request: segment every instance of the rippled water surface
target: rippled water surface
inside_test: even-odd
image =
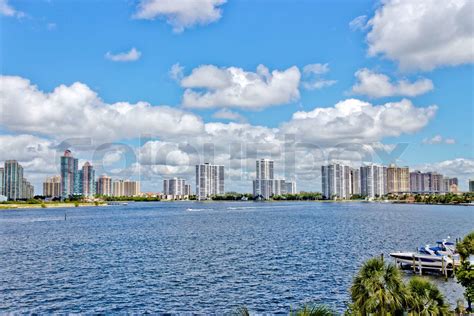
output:
[[[325,303],[342,312],[348,300],[348,289],[354,275],[363,261],[373,256],[397,250],[411,250],[418,246],[448,236],[461,237],[474,228],[474,207],[377,204],[367,203],[264,203],[242,202],[226,203],[163,202],[159,203],[132,203],[126,206],[90,207],[62,209],[0,210],[0,312],[161,312],[224,313],[244,304],[253,312],[288,312],[291,307],[306,302]],[[452,302],[462,296],[462,289],[453,281],[435,280]]]

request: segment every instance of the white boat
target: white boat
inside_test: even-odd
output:
[[[403,266],[412,268],[414,267],[417,269],[429,269],[442,270],[446,269],[448,270],[452,270],[455,263],[455,260],[446,255],[424,254],[416,252],[396,252],[394,253],[390,253],[390,256],[396,259],[396,262]]]
[[[416,270],[420,273],[424,270],[431,270],[438,271],[444,274],[448,274],[452,272],[454,268],[460,265],[460,260],[459,256],[456,252],[454,243],[448,242],[446,239],[441,241],[438,241],[436,246],[432,247],[429,245],[417,248],[417,252],[395,252],[390,254],[402,268],[408,268]]]

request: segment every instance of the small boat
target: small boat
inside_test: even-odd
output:
[[[125,206],[129,204],[126,202],[119,202],[113,201],[111,202],[107,202],[107,205],[114,206],[122,205]]]

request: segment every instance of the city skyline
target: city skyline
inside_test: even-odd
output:
[[[200,11],[185,5],[165,11],[151,5],[154,1],[117,1],[92,5],[82,2],[4,0],[0,13],[2,44],[0,83],[0,163],[15,158],[24,168],[25,175],[39,192],[46,177],[60,174],[59,158],[67,147],[74,152],[80,166],[89,161],[99,174],[140,180],[143,191],[161,191],[163,178],[194,179],[195,165],[207,162],[226,167],[226,191],[248,192],[249,183],[254,177],[255,160],[265,156],[275,161],[275,179],[295,179],[299,190],[321,191],[321,167],[336,160],[352,167],[366,163],[407,166],[412,170],[441,173],[448,177],[458,177],[460,191],[467,191],[474,174],[473,85],[474,40],[468,15],[460,14],[471,9],[472,1],[458,0],[454,6],[447,2],[427,1],[417,4],[412,1],[346,1],[342,7],[319,2],[273,3],[270,7],[265,1],[207,1],[207,10]],[[103,21],[100,33],[88,19]],[[400,12],[410,12],[401,19]]]
[[[459,181],[457,177],[447,177],[436,172],[422,172],[418,170],[411,170],[408,166],[365,164],[357,168],[337,162],[321,167],[321,192],[323,199],[350,199],[354,197],[372,199],[392,194],[423,194],[462,193],[459,189]],[[82,170],[78,169],[77,161],[70,150],[66,150],[61,158],[61,174],[57,176],[48,176],[42,184],[43,191],[42,196],[48,198],[70,198],[74,195],[92,199],[96,196],[121,197],[126,196],[133,197],[147,195],[159,194],[166,199],[187,199],[193,195],[190,183],[185,179],[177,177],[163,179],[163,190],[159,192],[142,192],[140,188],[140,181],[113,179],[105,174],[101,175],[96,179],[94,167],[88,161],[83,165]],[[252,182],[253,198],[267,200],[274,196],[289,194],[297,194],[296,182],[282,179],[274,179],[274,161],[267,158],[256,159],[255,178]],[[23,168],[16,160],[8,160],[0,170],[0,196],[4,199],[14,200],[34,198],[34,188],[23,175]],[[201,200],[208,199],[214,195],[221,195],[230,191],[225,191],[225,166],[214,165],[205,163],[195,166],[195,172],[196,199]],[[469,189],[465,192],[473,192],[474,180],[469,179]]]

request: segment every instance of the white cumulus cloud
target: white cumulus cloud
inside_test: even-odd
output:
[[[408,80],[400,80],[396,82],[392,82],[390,78],[386,75],[381,73],[377,73],[365,68],[359,70],[354,74],[357,79],[356,83],[352,88],[352,92],[356,94],[364,95],[375,98],[398,96],[407,96],[412,97],[423,94],[434,89],[433,84],[431,80],[427,79],[419,79],[413,82],[409,82]]]
[[[474,7],[474,1],[470,0],[386,0],[377,10],[374,17],[368,23],[370,30],[366,37],[369,47],[369,55],[381,55],[387,58],[398,62],[401,68],[405,70],[414,70],[419,69],[427,71],[442,66],[454,66],[474,62],[474,21],[473,17]]]
[[[244,123],[247,121],[246,118],[237,112],[228,110],[229,109],[221,109],[213,114],[212,117],[214,118],[232,121],[241,122],[239,123]]]
[[[425,108],[415,107],[410,100],[404,99],[399,102],[386,103],[382,105],[375,105],[355,99],[348,99],[337,103],[334,107],[324,108],[317,108],[308,112],[301,111],[293,114],[293,119],[282,125],[282,130],[287,133],[295,134],[299,138],[317,144],[335,144],[339,142],[347,142],[370,143],[379,141],[385,137],[396,136],[406,133],[413,133],[425,127],[436,114],[437,106],[433,105]]]
[[[211,108],[222,107],[226,108],[235,107],[250,109],[261,109],[266,107],[284,104],[297,100],[300,96],[298,87],[300,83],[301,74],[298,68],[294,66],[282,71],[274,69],[271,73],[268,68],[262,65],[257,66],[256,72],[249,72],[237,67],[220,68],[213,65],[202,65],[192,70],[191,74],[185,77],[181,81],[181,86],[187,89],[184,93],[182,102],[183,106],[190,108]]]
[[[214,22],[220,19],[222,15],[222,11],[221,7],[227,0],[140,0],[138,4],[137,9],[133,17],[137,19],[143,19],[152,20],[156,18],[165,18],[168,23],[172,25],[174,32],[182,32],[185,28],[189,28],[197,24],[204,25]]]
[[[133,104],[126,102],[120,102],[109,104],[102,101],[95,92],[83,83],[76,82],[69,86],[61,85],[48,93],[41,91],[28,80],[21,77],[11,76],[0,76],[0,126],[8,130],[17,132],[36,133],[56,138],[79,137],[89,137],[99,140],[107,140],[126,139],[139,137],[143,134],[151,134],[156,136],[187,135],[200,132],[204,128],[201,118],[191,113],[167,106],[153,106],[146,102],[140,102]]]
[[[114,54],[110,52],[105,53],[105,58],[115,62],[129,62],[138,60],[141,56],[141,52],[137,50],[137,49],[133,47],[130,51]]]
[[[427,125],[435,115],[437,106],[417,107],[407,100],[376,105],[354,99],[345,100],[329,107],[317,107],[309,111],[294,112],[293,118],[277,127],[256,126],[239,120],[238,113],[227,108],[221,109],[214,116],[238,122],[204,122],[199,116],[182,110],[165,106],[153,106],[145,102],[133,104],[122,102],[110,104],[105,102],[85,84],[78,82],[68,86],[62,84],[49,92],[41,91],[27,79],[19,77],[1,76],[0,84],[0,128],[5,135],[0,135],[0,160],[17,159],[25,166],[25,173],[38,187],[45,176],[58,174],[58,156],[66,147],[72,149],[75,155],[83,161],[92,161],[100,174],[104,172],[115,177],[140,178],[146,190],[162,190],[158,179],[164,175],[182,175],[191,180],[194,176],[194,163],[209,161],[225,165],[230,177],[227,181],[228,189],[251,190],[249,178],[254,176],[255,158],[272,157],[276,162],[277,173],[284,176],[288,172],[298,180],[298,187],[316,190],[320,165],[331,159],[349,160],[357,164],[376,156],[374,151],[391,147],[380,143],[384,138],[417,132]],[[80,137],[92,137],[93,144],[72,142],[65,144],[61,141]],[[127,141],[120,145],[122,140],[141,138],[140,145]],[[295,147],[295,156],[288,155],[287,146]],[[268,77],[273,75],[260,68],[260,76]],[[101,142],[114,142],[112,147],[103,147]],[[209,85],[221,87],[217,82],[209,81]],[[289,169],[285,170],[285,162],[289,162]],[[136,159],[128,159],[135,154]]]

